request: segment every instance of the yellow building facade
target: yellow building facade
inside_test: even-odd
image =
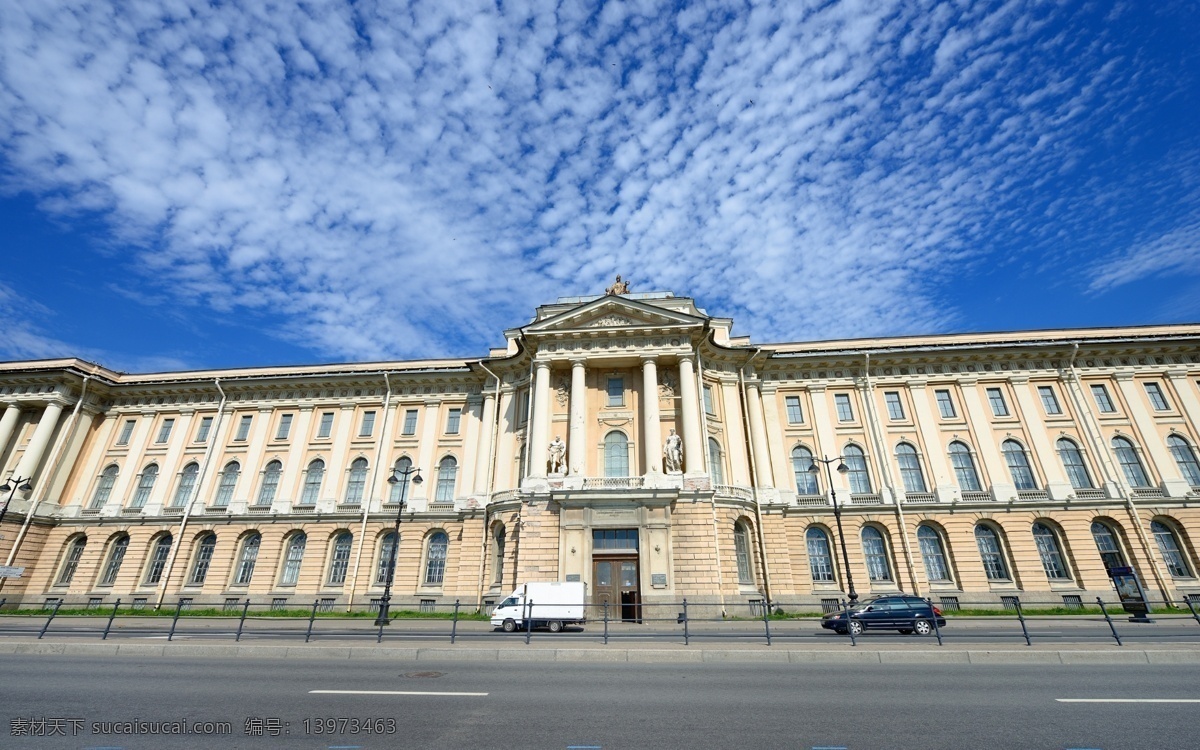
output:
[[[650,293],[568,298],[538,308],[532,322],[504,333],[505,345],[475,359],[364,363],[128,375],[76,359],[0,363],[0,467],[7,479],[0,556],[10,569],[0,594],[11,605],[136,603],[220,606],[248,599],[277,606],[363,607],[379,601],[394,559],[394,605],[485,607],[527,580],[584,580],[594,603],[691,603],[732,614],[748,615],[764,602],[785,609],[842,599],[905,591],[961,607],[1006,601],[1072,603],[1114,598],[1109,568],[1133,567],[1151,600],[1177,602],[1200,593],[1194,540],[1200,532],[1200,325],[910,337],[759,345],[731,334],[732,320],[709,316],[687,297]]]

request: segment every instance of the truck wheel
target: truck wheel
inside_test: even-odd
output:
[[[516,628],[516,624],[514,620],[510,619],[505,619],[502,626],[504,632],[509,632],[507,633],[515,632]]]
[[[550,632],[555,633],[561,632],[563,628],[562,622],[553,620],[548,623],[548,628]]]

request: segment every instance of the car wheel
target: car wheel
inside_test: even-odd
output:
[[[561,632],[563,628],[562,622],[558,621],[550,621],[548,624],[548,628],[550,632],[555,633]]]
[[[849,624],[849,630],[853,635],[857,636],[862,634],[864,627],[862,623],[858,621],[851,621]]]
[[[914,629],[917,635],[926,636],[932,632],[933,628],[929,620],[919,619],[914,622]]]
[[[516,624],[514,620],[510,619],[506,619],[503,623],[502,627],[504,631],[510,633],[516,631]]]
[[[901,628],[898,632],[902,635],[906,635],[910,634],[914,631],[913,630],[908,628]]]

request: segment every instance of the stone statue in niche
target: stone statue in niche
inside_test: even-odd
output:
[[[622,281],[621,275],[617,275],[614,284],[606,288],[606,295],[625,295],[629,293],[630,281]]]
[[[555,436],[554,440],[549,444],[548,451],[548,466],[550,474],[564,474],[564,462],[566,451],[566,446],[562,441],[560,436]]]
[[[675,473],[682,472],[683,466],[683,451],[682,440],[673,428],[665,441],[663,453],[667,473]]]

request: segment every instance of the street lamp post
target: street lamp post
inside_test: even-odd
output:
[[[31,477],[11,477],[0,486],[0,493],[8,493],[8,497],[5,500],[2,508],[0,508],[0,523],[2,523],[11,502],[18,491],[27,492],[33,488],[30,482]]]
[[[848,559],[847,547],[841,519],[841,510],[836,497],[836,491],[833,485],[831,466],[834,462],[838,463],[836,470],[841,474],[847,474],[850,470],[840,455],[833,458],[811,458],[812,462],[808,470],[812,474],[819,475],[818,463],[824,463],[827,475],[842,556],[848,590],[848,600],[853,603],[857,601],[858,596],[854,586],[852,574]]]
[[[391,589],[395,573],[396,561],[400,539],[399,533],[402,513],[406,504],[410,476],[412,476],[411,482],[418,485],[423,482],[419,469],[413,469],[410,465],[402,469],[394,468],[387,481],[390,486],[403,482],[393,530],[394,540],[390,551],[387,577],[385,583],[385,589],[380,602],[380,608],[375,624],[377,626],[390,625],[389,613]]]

